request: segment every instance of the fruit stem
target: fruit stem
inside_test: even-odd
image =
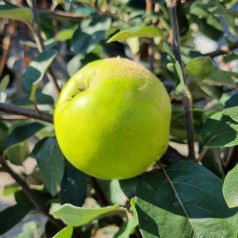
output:
[[[177,16],[176,9],[177,1],[171,0],[166,0],[166,4],[169,10],[172,32],[172,46],[176,59],[178,62],[182,71],[182,77],[184,86],[183,99],[183,104],[185,112],[186,122],[187,139],[188,147],[188,152],[189,150],[188,157],[191,161],[192,160],[196,161],[195,155],[194,142],[194,133],[193,122],[192,101],[192,97],[190,92],[187,86],[188,85],[186,77],[184,70],[184,67],[181,55],[180,49],[180,45],[179,30]]]

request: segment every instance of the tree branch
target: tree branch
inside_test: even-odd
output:
[[[12,104],[6,103],[0,103],[0,111],[12,114],[26,116],[24,117],[37,119],[51,123],[53,123],[53,116],[47,113],[34,110],[30,109],[28,109],[16,106]]]
[[[25,193],[38,210],[42,212],[46,217],[48,217],[51,222],[57,226],[61,228],[62,228],[65,226],[61,221],[57,220],[49,213],[49,209],[44,205],[36,194],[30,189],[28,185],[19,175],[15,173],[12,169],[7,163],[4,157],[0,156],[0,163],[4,170],[11,175],[11,176],[22,188]]]
[[[183,103],[185,111],[186,121],[187,140],[189,153],[189,159],[193,160],[195,161],[194,138],[193,118],[192,107],[192,97],[189,90],[187,86],[187,82],[184,70],[184,67],[182,59],[180,50],[180,46],[179,31],[177,18],[176,7],[177,1],[170,0],[166,0],[166,3],[169,10],[171,24],[172,30],[172,45],[173,49],[176,59],[180,65],[182,72],[183,83],[185,87],[185,91],[183,94]]]
[[[208,56],[212,58],[222,55],[229,53],[229,52],[238,48],[238,41],[232,43],[231,44],[226,46],[222,46],[222,47],[212,52],[210,52],[202,55],[204,56]]]

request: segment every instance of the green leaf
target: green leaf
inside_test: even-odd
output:
[[[63,42],[68,40],[72,38],[75,31],[75,29],[73,28],[67,28],[69,29],[64,29],[58,32],[55,37],[56,37],[57,40]]]
[[[54,100],[53,100],[52,96],[45,94],[39,91],[37,91],[35,95],[35,99],[36,99],[38,105],[52,105],[54,104]],[[29,94],[25,93],[23,93],[17,98],[13,101],[15,104],[20,105],[32,105],[32,101],[30,101],[29,96]]]
[[[51,211],[51,213],[55,218],[60,219],[66,224],[72,226],[79,226],[84,225],[98,218],[103,215],[106,215],[113,212],[117,212],[120,211],[119,207],[118,205],[110,206],[102,208],[93,208],[77,207],[70,204],[65,204],[63,205],[57,209]]]
[[[23,142],[15,144],[8,149],[6,153],[7,157],[8,160],[13,164],[18,165],[22,165],[23,161],[26,159],[29,154],[28,144],[27,141],[23,141]]]
[[[223,113],[228,116],[231,117],[234,121],[238,122],[238,106],[233,106],[235,107],[224,108]]]
[[[225,178],[223,186],[223,194],[225,199],[227,203],[230,208],[238,207],[238,185],[237,187],[238,179],[238,164],[230,171],[229,171]]]
[[[134,233],[135,229],[138,225],[138,218],[135,206],[135,198],[133,197],[130,201],[131,206],[132,214],[130,213],[126,214],[128,215],[127,221],[121,226],[119,230],[114,236],[114,238],[123,238],[128,237],[132,234]]]
[[[23,7],[19,7],[13,4],[9,3],[5,3],[5,5],[0,5],[0,18],[10,19],[20,21],[27,24],[32,25],[33,19],[33,17],[31,9]]]
[[[222,180],[198,164],[191,161],[176,161],[163,170],[157,170],[143,175],[137,188],[136,201],[136,206],[139,222],[139,227],[143,237],[150,238],[161,237],[165,238],[178,237],[187,237],[191,238],[204,237],[214,238],[221,237],[236,237],[238,230],[238,209],[229,209],[222,195]]]
[[[223,112],[217,112],[207,119],[201,128],[199,135],[201,144],[206,147],[228,147],[236,145],[238,145],[238,123],[234,121],[229,117],[223,114]]]
[[[17,203],[16,205],[11,206],[0,212],[0,222],[1,226],[0,227],[0,235],[4,234],[6,232],[16,225],[17,224],[30,212],[31,208],[32,207],[26,206],[27,205],[21,203]]]
[[[64,228],[60,231],[54,236],[52,237],[55,238],[71,238],[73,233],[73,228],[72,226],[68,226]]]
[[[224,174],[221,161],[220,149],[218,148],[208,148],[202,160],[202,162],[203,166],[210,170],[212,172],[219,177],[223,179],[224,178]]]
[[[10,77],[11,76],[7,75],[3,77],[0,82],[0,91],[4,91],[7,87],[10,81]]]
[[[217,40],[222,36],[223,32],[223,28],[220,21],[219,17],[214,14],[219,11],[220,11],[220,4],[214,1],[204,2],[200,1],[196,1],[191,4],[190,11],[189,11],[192,17],[192,19],[195,19],[195,21],[199,27],[201,32],[208,36],[209,37],[214,40]]]
[[[37,160],[37,163],[40,169],[40,173],[44,184],[46,188],[50,193],[54,197],[59,191],[61,181],[63,176],[64,168],[64,157],[59,147],[55,137],[47,137],[37,143],[34,148],[32,152],[31,156]]]
[[[106,35],[106,31],[110,28],[111,24],[111,19],[106,17],[102,18],[100,18],[90,19],[84,20],[81,25],[81,28],[78,28],[74,33],[71,43],[72,49],[75,54],[80,54],[81,56],[85,56],[86,54],[90,52],[104,39]]]
[[[18,143],[22,142],[36,134],[39,131],[43,128],[45,127],[45,125],[37,122],[31,122],[17,127],[11,132],[6,142],[5,146],[5,150],[9,149],[12,146]]]
[[[207,76],[211,73],[213,66],[212,62],[210,58],[211,57],[198,57],[193,59],[186,65],[185,69],[186,71],[186,72],[194,76],[196,76],[202,79],[203,78]]]
[[[43,77],[48,68],[56,56],[56,54],[57,52],[53,50],[48,50],[50,51],[45,51],[39,54],[36,59],[31,62],[29,67],[27,68],[25,73],[23,77],[23,86],[26,92],[28,92],[30,95],[31,93],[31,99],[33,99],[35,97],[33,96]],[[34,89],[33,87],[34,84]]]
[[[109,43],[115,41],[122,41],[132,37],[162,37],[163,35],[163,31],[157,27],[153,26],[135,26],[137,27],[132,27],[125,30],[123,30],[117,33],[108,40],[107,43]]]
[[[102,191],[110,203],[115,204],[125,205],[128,200],[128,199],[125,195],[120,186],[119,182],[120,181],[115,179],[113,180],[98,180],[99,185]]]
[[[187,90],[186,91],[186,86],[184,82],[182,69],[178,61],[176,61],[175,64],[175,69],[178,77],[178,81],[176,89],[176,91],[178,94],[182,94],[186,92]]]
[[[234,79],[233,80],[231,72],[225,71],[220,69],[214,66],[210,74],[203,79],[202,82],[203,82],[210,85],[219,86],[227,86],[234,87],[235,89],[236,85]]]
[[[77,169],[68,162],[66,160],[65,167],[63,178],[61,184],[61,192],[60,196],[62,204],[67,203],[69,203],[76,206],[82,206],[85,200],[87,191],[87,176],[83,173]]]

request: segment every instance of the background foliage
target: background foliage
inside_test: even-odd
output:
[[[30,213],[42,213],[47,219],[43,225],[33,221],[26,223],[18,237],[62,237],[66,238],[75,237],[162,237],[206,237],[226,238],[237,237],[238,231],[238,101],[237,85],[238,81],[238,38],[238,2],[233,0],[204,0],[174,1],[175,5],[169,6],[173,1],[133,0],[55,0],[51,1],[20,0],[16,1],[0,1],[1,30],[0,89],[0,158],[1,170],[10,174],[16,182],[4,188],[3,195],[14,196],[16,203],[0,212],[0,234],[4,234],[22,220],[24,216]],[[90,177],[77,170],[66,161],[57,143],[52,122],[52,116],[59,92],[67,80],[82,67],[93,60],[117,56],[127,57],[144,65],[157,75],[163,82],[170,94],[172,106],[172,116],[170,146],[158,166],[142,175],[132,179],[105,181]],[[30,173],[26,168],[30,161],[33,165]],[[19,173],[14,170],[14,165],[21,169]],[[176,32],[179,28],[179,35],[176,40]]]

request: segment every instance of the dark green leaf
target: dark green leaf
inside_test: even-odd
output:
[[[233,146],[238,144],[238,123],[234,121],[229,117],[223,114],[223,112],[217,112],[207,119],[203,125],[200,131],[200,140],[201,144],[207,147],[228,147]]]
[[[42,179],[45,186],[52,196],[55,196],[59,191],[61,181],[63,176],[64,168],[64,157],[59,147],[55,137],[47,137],[37,143],[34,148],[31,155],[32,157],[36,158],[38,166],[39,166]]]
[[[132,37],[155,37],[157,36],[162,37],[163,35],[163,31],[157,27],[153,26],[135,26],[137,27],[132,27],[125,30],[123,30],[117,33],[113,36],[107,41],[109,43],[115,41],[122,41]]]
[[[5,5],[0,5],[0,17],[2,18],[16,20],[23,22],[27,24],[32,25],[33,18],[31,9],[23,7],[19,7],[10,3],[5,3]]]
[[[203,167],[191,161],[175,161],[167,169],[154,171],[150,173],[144,174],[137,188],[136,201],[136,206],[139,222],[139,227],[143,237],[150,238],[161,237],[165,238],[178,237],[187,237],[191,238],[200,237],[206,237],[209,233],[209,238],[226,237],[236,237],[238,230],[238,209],[229,209],[222,195],[222,180],[220,179]]]
[[[227,203],[230,208],[238,207],[238,185],[237,187],[238,181],[238,165],[237,165],[226,175],[225,180],[223,186],[223,194],[225,199]]]
[[[18,165],[22,165],[23,161],[26,159],[29,154],[28,144],[27,141],[23,141],[23,142],[16,144],[12,146],[8,149],[6,153],[7,157],[8,160],[13,164]]]
[[[73,228],[72,226],[68,226],[64,228],[56,234],[53,238],[71,238],[73,233]]]
[[[213,66],[212,62],[210,58],[211,57],[198,57],[193,59],[186,65],[185,69],[187,72],[188,73],[192,75],[200,78],[201,79],[207,76],[211,73]]]
[[[136,176],[138,177],[130,178],[132,179],[127,179],[119,180],[120,186],[122,190],[127,197],[128,198],[130,199],[135,196],[136,193],[137,185],[140,179],[140,177]]]
[[[28,139],[34,135],[43,128],[46,126],[42,124],[37,122],[31,122],[17,127],[11,132],[6,142],[5,149],[6,150],[12,146],[16,144],[24,141],[27,139]]]
[[[6,123],[0,120],[0,154],[2,154],[4,150],[4,146],[6,142],[8,134],[9,134],[9,129],[7,125],[5,124]]]
[[[74,167],[68,162],[66,162],[65,166],[64,175],[61,184],[61,193],[60,195],[61,199],[61,203],[69,203],[76,206],[82,206],[85,200],[87,191],[87,179],[86,175]]]
[[[34,84],[39,85],[45,73],[50,65],[54,59],[56,55],[56,51],[52,50],[48,50],[50,51],[45,51],[39,54],[35,60],[31,62],[29,67],[27,69],[23,77],[23,86],[27,93],[28,92],[30,95],[32,92],[32,88]],[[33,97],[33,94],[30,96]]]
[[[108,18],[102,18],[100,19],[96,19],[86,20],[81,24],[81,28],[78,28],[74,33],[71,44],[73,52],[76,54],[84,55],[92,51],[96,46],[96,45],[104,39],[106,35],[106,32],[109,28],[111,24],[111,20]]]
[[[17,203],[17,204],[7,208],[4,210],[0,212],[0,235],[3,234],[9,230],[17,224],[30,212],[31,208],[21,203]]]
[[[212,172],[216,175],[221,178],[224,178],[224,175],[221,160],[220,150],[217,148],[208,148],[202,160],[202,162],[203,166],[210,170]]]
[[[232,62],[233,60],[237,60],[238,58],[238,54],[232,53],[231,54],[225,55],[224,55],[223,59],[224,63]]]
[[[51,213],[55,218],[60,219],[66,224],[72,226],[80,226],[88,223],[92,221],[100,216],[108,214],[112,212],[117,212],[120,210],[118,205],[111,206],[100,208],[93,208],[77,207],[70,204],[65,204],[60,207],[52,211],[51,212]]]
[[[36,91],[35,98],[36,100],[38,105],[44,105],[44,104],[48,105],[52,105],[54,104],[54,100],[53,99],[50,95],[44,94],[42,92],[38,91],[37,93]],[[19,96],[19,97],[12,101],[16,104],[19,105],[31,105],[33,104],[31,100],[30,102],[29,95],[30,94],[24,93],[23,94]]]

